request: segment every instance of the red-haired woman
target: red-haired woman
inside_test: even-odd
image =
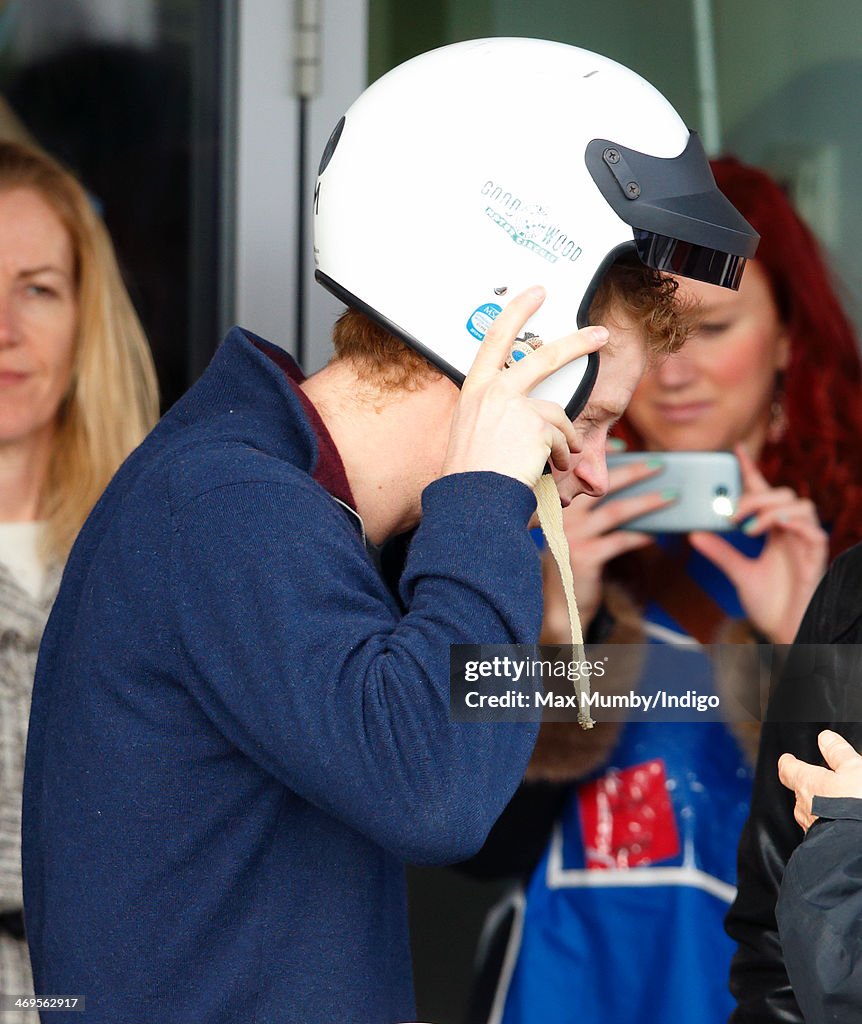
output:
[[[740,459],[745,489],[737,511],[739,529],[726,534],[655,535],[620,529],[630,519],[671,502],[657,474],[655,492],[642,497],[613,496],[624,485],[658,472],[650,461],[611,470],[608,502],[582,497],[564,512],[580,608],[595,641],[671,643],[695,652],[705,643],[791,642],[831,554],[837,554],[862,536],[862,374],[852,329],[834,292],[817,244],[776,183],[760,171],[725,158],[712,164],[719,187],[763,236],[756,260],[747,266],[738,294],[681,279],[678,293],[691,307],[693,334],[681,351],[650,368],[616,433],[633,450],[662,451],[735,449]],[[473,867],[484,874],[527,868],[531,853],[542,854],[517,902],[516,917],[490,1019],[509,1024],[684,1020],[689,1024],[723,1024],[733,1008],[726,981],[733,948],[722,921],[735,894],[737,844],[749,805],[756,735],[730,722],[627,722],[623,728],[606,723],[586,734],[570,723],[544,724],[525,785]],[[565,607],[553,572],[547,574],[545,640],[565,643]],[[641,679],[659,671],[647,653]]]

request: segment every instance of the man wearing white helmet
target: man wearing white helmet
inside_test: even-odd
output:
[[[393,1024],[414,1015],[402,864],[461,860],[477,849],[524,773],[536,725],[458,724],[448,716],[449,652],[452,643],[533,643],[542,620],[540,563],[527,531],[545,462],[554,466],[562,500],[605,488],[604,438],[644,370],[648,348],[679,343],[668,269],[734,285],[756,238],[714,188],[702,153],[667,103],[637,76],[594,54],[536,40],[491,40],[451,47],[408,63],[372,87],[347,114],[327,146],[315,195],[318,277],[353,309],[336,331],[336,358],[308,381],[283,351],[236,327],[203,376],[123,467],[85,527],[73,551],[46,635],[34,691],[25,788],[25,908],[37,993],[82,995],[94,1024],[122,1021]],[[369,549],[421,520],[395,593],[386,586]]]

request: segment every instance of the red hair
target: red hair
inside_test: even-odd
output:
[[[729,156],[712,161],[711,165],[719,188],[762,236],[755,258],[768,277],[780,316],[790,335],[790,359],[784,378],[786,433],[780,442],[766,442],[760,457],[760,469],[773,485],[787,485],[815,502],[822,522],[831,530],[831,553],[833,557],[862,538],[862,368],[854,330],[841,305],[817,241],[793,209],[781,187],[766,174]],[[628,422],[618,431],[632,446],[641,447],[642,441]]]

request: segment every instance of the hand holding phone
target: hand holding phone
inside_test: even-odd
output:
[[[740,492],[740,475],[736,457],[727,453],[628,452],[608,454],[609,490],[605,498],[597,499],[578,496],[564,513],[564,523],[570,550],[577,599],[585,626],[592,620],[601,600],[604,566],[615,558],[653,543],[653,532],[709,528],[716,524],[725,529],[735,528],[729,518]],[[557,623],[559,603],[547,595],[553,586],[552,575],[546,574],[546,636],[551,640],[564,623]],[[713,506],[716,499],[720,499],[718,508],[724,515],[717,515]],[[680,501],[687,484],[687,499]]]
[[[743,492],[737,508],[736,521],[749,536],[765,538],[763,548],[756,557],[748,557],[727,541],[714,533],[698,532],[689,535],[692,546],[721,569],[734,585],[747,618],[758,631],[774,643],[791,643],[810,599],[827,565],[829,547],[828,536],[820,524],[816,508],[810,499],[802,498],[789,487],[771,486],[743,446],[738,444],[735,448],[742,472]]]
[[[669,502],[655,484],[645,493],[616,499],[616,495],[624,488],[644,480],[651,481],[658,469],[642,461],[635,461],[621,466],[609,466],[609,495],[614,495],[614,500],[605,501],[584,494],[578,495],[564,512],[564,526],[569,546],[576,596],[584,629],[594,617],[602,597],[602,579],[605,564],[614,558],[652,543],[650,534],[620,529],[626,521],[663,507]],[[547,642],[568,642],[565,638],[566,627],[565,608],[555,570],[545,572],[545,616],[543,636]]]
[[[705,531],[725,532],[738,528],[734,516],[742,491],[739,461],[734,453],[707,451],[672,451],[668,452],[629,452],[607,455],[608,468],[645,464],[654,468],[654,474],[623,487],[605,501],[610,505],[635,496],[659,492],[666,500],[664,506],[619,522],[620,528],[652,533]]]

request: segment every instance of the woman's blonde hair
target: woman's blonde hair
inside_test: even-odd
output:
[[[32,147],[0,139],[0,190],[31,188],[52,208],[70,235],[74,261],[74,282],[78,311],[74,361],[69,388],[59,410],[51,457],[40,500],[40,517],[46,521],[44,555],[48,561],[63,560],[90,511],[125,457],[138,445],[158,419],[158,385],[149,346],[124,285],[108,233],[81,185],[52,158]]]

